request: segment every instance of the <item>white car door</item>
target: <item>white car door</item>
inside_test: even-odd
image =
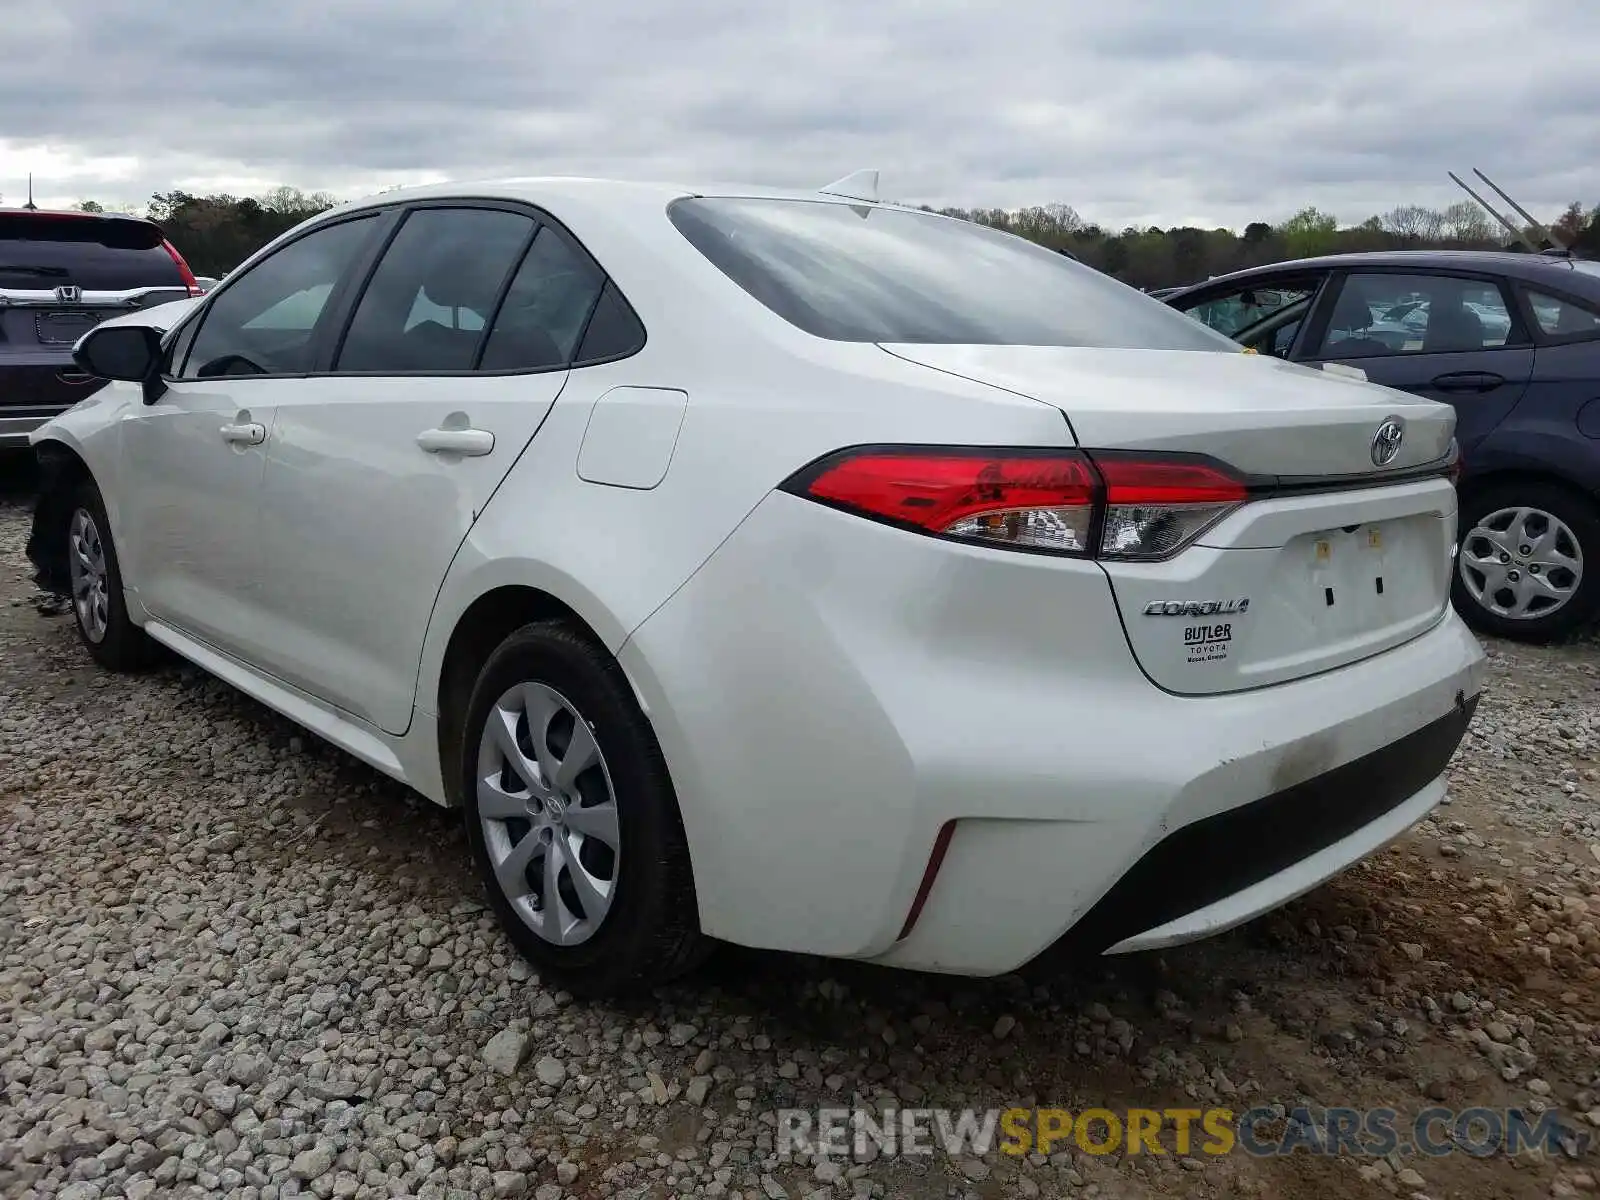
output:
[[[422,645],[438,588],[471,526],[564,387],[573,354],[605,280],[599,269],[564,232],[514,205],[434,204],[411,207],[369,279],[331,360],[331,369],[278,407],[262,495],[262,618],[273,657],[268,667],[276,676],[386,732],[403,733],[410,721]]]
[[[122,418],[122,529],[137,597],[151,616],[246,661],[256,661],[261,649],[256,611],[261,562],[259,541],[261,485],[278,406],[300,388],[312,363],[319,325],[331,293],[370,241],[378,221],[369,217],[320,227],[278,249],[215,294],[173,340],[160,393]]]

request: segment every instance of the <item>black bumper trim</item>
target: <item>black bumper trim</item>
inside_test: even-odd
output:
[[[1044,956],[1098,954],[1123,940],[1179,918],[1251,886],[1336,843],[1399,806],[1442,773],[1465,734],[1479,700],[1458,694],[1455,707],[1445,716],[1372,753],[1286,789],[1174,830],[1149,850]]]

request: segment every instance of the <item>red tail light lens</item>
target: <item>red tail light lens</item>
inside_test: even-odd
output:
[[[1249,497],[1248,485],[1217,465],[1188,459],[1138,456],[1117,452],[1052,451],[946,448],[874,447],[839,452],[800,472],[783,489],[840,509],[934,535],[987,545],[1071,555],[1140,560],[1166,559],[1192,543],[1202,532]]]
[[[178,249],[168,239],[163,239],[163,247],[168,253],[179,271],[180,278],[191,297],[203,295],[203,290],[199,287],[197,279]]]
[[[971,541],[1071,554],[1089,553],[1098,480],[1088,459],[1076,452],[926,450],[889,448],[849,452],[826,461],[794,490],[830,505],[931,533]]]

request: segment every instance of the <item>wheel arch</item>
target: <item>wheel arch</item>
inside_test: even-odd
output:
[[[1508,464],[1464,477],[1458,485],[1458,494],[1463,507],[1488,491],[1504,486],[1516,484],[1554,486],[1570,492],[1576,497],[1592,505],[1597,503],[1597,494],[1594,488],[1584,484],[1571,473],[1550,467],[1519,464]]]
[[[26,554],[36,569],[34,578],[40,587],[48,591],[64,593],[69,586],[65,535],[73,491],[84,482],[95,482],[94,474],[79,451],[63,440],[48,438],[34,443],[35,456],[39,464],[39,482]]]
[[[514,631],[534,621],[560,619],[603,648],[613,660],[625,633],[617,633],[613,616],[580,601],[576,604],[554,590],[526,582],[505,582],[486,587],[462,608],[450,625],[448,637],[443,637],[436,670],[421,692],[424,703],[433,703],[437,717],[437,750],[447,806],[456,807],[461,802],[454,764],[459,753],[466,711],[476,679],[495,648]],[[623,669],[636,702],[644,707],[632,680]]]

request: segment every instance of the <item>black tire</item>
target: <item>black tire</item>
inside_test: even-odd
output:
[[[89,522],[98,539],[104,570],[103,629],[97,629],[77,588],[73,589],[72,614],[80,640],[96,663],[112,671],[131,672],[147,668],[155,660],[154,645],[143,631],[130,620],[126,604],[119,562],[103,500],[95,484],[86,480],[73,489],[61,533],[69,562],[76,556],[73,541],[80,515]]]
[[[1591,499],[1559,483],[1530,480],[1498,484],[1464,495],[1460,510],[1458,551],[1452,579],[1452,599],[1459,614],[1472,628],[1488,635],[1530,643],[1546,643],[1566,637],[1593,622],[1600,607],[1600,513]],[[1573,596],[1542,615],[1515,618],[1491,610],[1474,597],[1465,580],[1463,564],[1468,553],[1468,540],[1483,520],[1504,510],[1521,507],[1536,509],[1557,519],[1568,528],[1582,553],[1583,573]]]
[[[533,622],[509,636],[489,657],[473,689],[460,739],[458,773],[467,837],[493,909],[518,951],[536,967],[543,980],[584,997],[614,996],[648,989],[693,969],[711,947],[700,931],[688,849],[672,784],[659,745],[622,672],[610,654],[566,621]],[[492,708],[510,688],[537,683],[560,692],[585,719],[606,765],[616,808],[620,850],[615,861],[614,896],[596,932],[577,945],[558,945],[538,935],[518,913],[496,879],[479,810],[478,775],[480,744]]]

